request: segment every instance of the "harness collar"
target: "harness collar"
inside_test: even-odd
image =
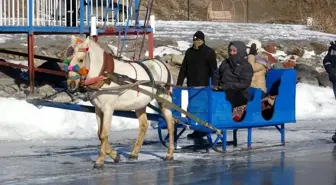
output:
[[[104,51],[104,54],[103,65],[100,72],[98,76],[93,78],[87,79],[87,74],[89,73],[89,69],[88,69],[84,67],[81,68],[77,65],[69,65],[70,63],[70,59],[66,59],[62,62],[65,64],[64,67],[64,71],[68,72],[72,71],[78,74],[72,77],[71,78],[75,80],[80,79],[81,81],[81,85],[88,86],[92,86],[99,87],[103,86],[105,77],[103,76],[105,73],[109,73],[114,72],[115,66],[114,60],[112,55]],[[79,48],[80,53],[81,52],[85,52],[88,56],[89,54],[89,48]]]

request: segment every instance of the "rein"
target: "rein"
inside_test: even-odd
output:
[[[104,74],[109,73],[114,73],[114,59],[117,58],[113,55],[104,51],[104,55],[103,64],[100,74],[96,77],[95,77],[88,79],[86,78],[88,73],[89,73],[89,70],[84,67],[80,68],[81,67],[77,65],[71,66],[73,65],[68,65],[70,64],[70,60],[69,59],[65,59],[63,63],[65,64],[64,69],[64,71],[68,72],[71,71],[76,73],[77,75],[69,77],[72,78],[70,79],[76,80],[80,79],[80,85],[83,87],[89,87],[96,86],[96,88],[100,88],[101,87],[106,83],[110,84],[110,82],[112,82],[107,80]],[[152,88],[154,88],[154,78],[147,66],[141,63],[142,62],[137,62],[136,64],[140,65],[146,72],[152,82]],[[120,60],[127,63],[134,69],[135,73],[135,80],[139,79],[138,78],[138,72],[134,65],[133,66],[134,61],[122,59]],[[89,57],[89,63],[90,61],[90,55],[88,46],[87,48],[79,48],[78,51],[81,52],[85,52],[87,57],[88,55]],[[139,88],[137,85],[137,91],[139,96]],[[73,55],[73,47],[70,53],[71,54]],[[169,75],[169,81],[170,79],[170,73]]]
[[[151,81],[147,80],[136,80],[131,78],[126,75],[111,73],[112,74],[108,74],[108,78],[109,78],[120,85],[120,86],[116,87],[100,89],[95,89],[92,91],[94,91],[98,93],[94,96],[98,96],[105,93],[113,93],[114,90],[119,90],[123,88],[128,89],[132,89],[137,85],[144,85],[147,83],[151,83]],[[196,116],[186,111],[174,104],[155,94],[142,88],[139,88],[140,92],[149,96],[153,96],[158,102],[163,103],[170,108],[178,111],[186,115],[191,119],[208,128],[214,131],[217,135],[221,135],[221,131],[207,122],[202,120]],[[174,122],[182,124],[189,128],[189,126],[179,120],[175,118],[174,117]],[[164,82],[155,82],[156,86],[159,86],[159,84],[166,85],[168,84]],[[163,88],[162,85],[161,88]]]
[[[138,82],[138,77],[137,71],[133,64],[131,64],[135,62],[134,61],[123,59],[121,57],[117,57],[104,51],[104,59],[102,68],[100,74],[96,77],[88,79],[86,78],[88,73],[89,73],[89,69],[82,67],[78,65],[70,65],[70,61],[68,58],[74,54],[74,48],[69,49],[69,54],[67,59],[63,60],[64,66],[64,71],[67,72],[71,71],[76,73],[77,75],[69,77],[74,80],[80,79],[80,86],[85,89],[92,91],[94,89],[98,90],[102,90],[101,87],[106,83],[111,84],[109,83],[113,82],[119,85],[121,81],[127,81],[132,83],[132,85],[122,86],[117,87],[109,88],[109,90],[118,90],[127,88],[132,87],[136,87],[139,95],[139,85],[143,85],[151,87],[153,89],[156,87],[161,90],[163,85],[169,94],[169,87],[174,87],[176,86],[170,83],[171,79],[171,75],[167,66],[163,64],[166,68],[168,72],[168,76],[167,83],[159,82],[155,82],[154,78],[147,66],[140,62],[140,61],[135,63],[139,65],[145,70],[149,77],[149,81],[143,81]],[[136,78],[134,79],[129,77],[125,75],[118,74],[114,72],[114,58],[120,58],[121,61],[125,62],[132,66],[136,73]],[[81,52],[85,52],[87,57],[90,55],[89,50],[90,52],[89,46],[85,48],[79,48],[78,51]],[[111,74],[115,75],[113,78]]]
[[[139,89],[139,85],[145,85],[153,88],[156,86],[158,91],[162,91],[166,94],[170,95],[168,87],[182,87],[170,84],[171,79],[171,75],[166,65],[163,65],[167,68],[168,74],[168,82],[159,82],[155,81],[152,75],[147,66],[140,62],[137,63],[143,67],[149,76],[150,80],[137,80],[137,74],[135,79],[128,77],[130,76],[114,73],[114,56],[104,51],[104,59],[102,68],[100,73],[97,77],[86,79],[89,69],[76,65],[72,66],[69,59],[64,59],[64,71],[69,72],[69,71],[77,73],[77,75],[71,78],[76,79],[80,79],[84,88],[85,89],[92,92],[97,92],[92,96],[97,96],[103,93],[109,93],[113,91],[127,90],[137,88],[137,91],[149,96],[151,96],[159,102],[172,109],[174,109],[186,115],[191,119],[208,128],[216,132],[217,135],[221,135],[221,131],[210,124],[202,120],[196,116],[182,109],[176,105],[159,96],[156,92],[154,95],[154,93],[140,87]],[[113,82],[120,85],[120,86],[108,88],[100,88],[106,83],[110,83]],[[81,48],[78,50],[84,52],[89,56],[89,48]],[[101,86],[92,88],[93,87],[89,86],[97,83],[100,81],[104,83]],[[177,119],[173,118],[175,123],[185,124]],[[132,60],[129,64],[136,70],[134,66],[131,64]]]

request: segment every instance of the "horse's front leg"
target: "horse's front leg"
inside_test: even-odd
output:
[[[96,117],[98,125],[98,129],[97,134],[99,139],[101,143],[100,148],[104,147],[102,145],[101,137],[100,136],[102,131],[103,119],[103,113],[100,109],[96,107],[95,109]],[[105,157],[105,153],[104,153],[100,151],[99,154],[99,155],[95,163],[95,168],[98,168],[103,166]]]
[[[138,159],[138,154],[143,143],[145,135],[147,131],[148,127],[148,121],[146,111],[146,107],[140,109],[135,111],[139,122],[139,134],[137,139],[133,147],[133,149],[130,156],[130,159]]]
[[[169,145],[165,160],[170,161],[174,159],[174,151],[175,147],[174,140],[174,131],[175,133],[174,126],[174,122],[171,110],[169,108],[165,107],[165,105],[161,103],[159,103],[161,109],[161,113],[162,113],[164,117],[168,128],[169,138]]]
[[[120,157],[117,153],[117,152],[112,149],[108,142],[108,137],[110,128],[111,120],[112,122],[113,109],[108,108],[104,110],[104,112],[101,111],[97,109],[96,108],[96,112],[98,124],[98,135],[99,139],[101,142],[100,152],[95,164],[94,168],[99,168],[103,167],[106,154],[110,156],[115,162],[119,162],[120,161]]]

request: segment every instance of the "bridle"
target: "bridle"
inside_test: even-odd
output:
[[[81,79],[79,80],[85,80],[85,79],[89,71],[86,67],[80,67],[80,66],[76,64],[77,65],[70,65],[70,62],[69,57],[70,59],[73,55],[73,51],[74,52],[73,46],[72,46],[68,48],[67,54],[67,58],[65,60],[64,58],[63,65],[64,63],[63,69],[65,72],[69,72],[71,71],[76,73],[76,75],[75,76],[71,76],[70,79],[75,80]],[[79,48],[79,52],[85,52],[86,54],[84,58],[88,56],[89,54],[89,48]]]
[[[84,52],[85,54],[84,58],[86,63],[85,62],[85,67],[81,67],[78,65],[70,65],[70,60],[69,60],[73,55],[74,50],[73,48],[67,49],[69,50],[67,54],[68,54],[67,58],[63,61],[64,65],[64,69],[62,69],[66,72],[70,72],[69,71],[76,73],[76,75],[70,77],[70,79],[75,80],[80,80],[79,85],[79,86],[86,87],[94,86],[98,85],[99,86],[103,84],[104,84],[106,78],[104,75],[100,74],[96,77],[94,77],[87,79],[87,74],[88,76],[90,65],[90,56],[89,47],[84,47],[86,48],[80,48],[79,47],[78,52]]]

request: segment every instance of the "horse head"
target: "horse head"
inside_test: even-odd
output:
[[[67,82],[69,91],[72,92],[78,89],[79,86],[82,79],[83,80],[88,75],[90,67],[90,62],[89,49],[91,42],[90,38],[88,37],[85,41],[81,41],[81,40],[74,36],[72,36],[71,43],[71,44],[67,51],[67,55],[65,60],[64,61],[64,71],[68,72],[68,77]]]

